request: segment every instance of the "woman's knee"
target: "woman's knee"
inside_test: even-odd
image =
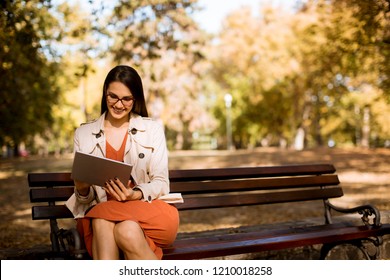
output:
[[[140,242],[140,240],[144,240],[145,238],[144,233],[142,229],[139,225],[139,224],[133,221],[125,221],[116,224],[114,230],[114,236],[117,243],[120,247],[124,246],[129,247],[137,247]]]

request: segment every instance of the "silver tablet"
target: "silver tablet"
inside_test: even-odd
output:
[[[116,177],[126,186],[128,181],[131,176],[132,166],[128,164],[121,162],[84,153],[80,152],[76,152],[73,163],[71,178],[78,181],[100,186],[104,186],[105,182]]]

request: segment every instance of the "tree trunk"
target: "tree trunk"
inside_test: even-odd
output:
[[[297,130],[294,142],[294,149],[299,151],[304,149],[305,145],[305,131],[303,127],[301,125]]]
[[[19,144],[15,143],[14,147],[13,148],[13,155],[14,157],[18,157],[20,156],[19,149]]]
[[[361,146],[367,148],[370,146],[370,109],[369,107],[365,107],[363,110],[363,118],[362,131]]]

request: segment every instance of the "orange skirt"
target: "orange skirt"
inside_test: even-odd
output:
[[[85,247],[92,258],[92,240],[93,236],[91,219],[96,218],[104,219],[115,222],[130,220],[138,223],[143,230],[147,241],[150,247],[160,260],[163,255],[162,248],[167,246],[173,243],[176,237],[179,225],[179,217],[178,210],[173,206],[161,200],[153,200],[151,203],[138,200],[132,201],[120,202],[112,200],[98,204],[88,211],[85,217],[77,220],[77,228],[81,236],[84,240]]]

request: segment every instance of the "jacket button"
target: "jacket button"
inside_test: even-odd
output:
[[[139,155],[139,159],[140,157],[141,159],[145,157],[144,153],[140,153]]]
[[[134,136],[137,132],[137,129],[136,128],[132,128],[131,131],[131,132]]]
[[[149,202],[153,200],[152,199],[150,195],[149,194],[148,199]]]

